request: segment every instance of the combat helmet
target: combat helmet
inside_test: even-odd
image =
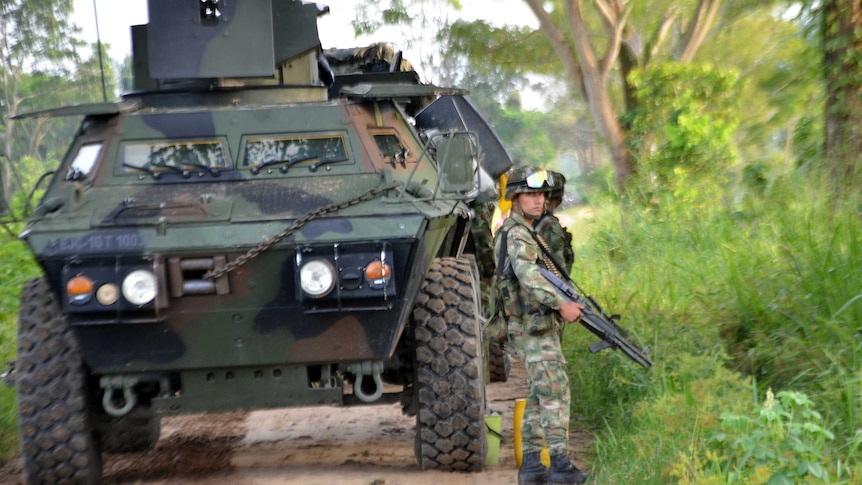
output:
[[[514,196],[521,193],[542,192],[549,192],[553,190],[555,181],[552,175],[552,172],[537,166],[531,165],[516,168],[511,171],[506,183],[505,198],[508,200],[513,200]]]
[[[553,181],[551,190],[548,197],[550,198],[563,197],[566,180],[566,177],[562,173],[555,171],[549,171],[552,181]]]

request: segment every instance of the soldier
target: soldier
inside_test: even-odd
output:
[[[465,246],[464,252],[475,255],[477,265],[482,283],[481,291],[484,308],[488,308],[489,293],[495,270],[493,252],[493,239],[491,227],[491,221],[495,206],[493,200],[480,204],[472,209],[475,214],[471,222],[470,235]]]
[[[546,242],[559,272],[563,271],[570,276],[574,261],[574,251],[572,245],[572,233],[564,227],[554,213],[555,209],[561,204],[563,197],[566,180],[565,176],[559,172],[548,171],[553,182],[553,186],[549,193],[545,212],[535,226],[535,230]],[[563,340],[564,326],[560,326],[559,330],[561,343]]]
[[[511,213],[495,236],[495,249],[496,265],[502,265],[500,283],[507,296],[504,308],[510,337],[523,360],[527,372],[528,392],[521,429],[524,457],[518,476],[518,484],[583,484],[587,477],[571,463],[567,455],[570,397],[570,390],[560,338],[560,328],[564,323],[578,321],[582,305],[565,300],[538,271],[540,263],[551,269],[547,256],[540,246],[541,238],[534,231],[534,225],[544,213],[547,194],[554,183],[548,171],[533,166],[514,168],[506,187],[505,198],[512,201]],[[547,468],[541,463],[540,452],[546,444],[551,458],[551,468]]]
[[[558,172],[548,171],[554,183],[549,194],[545,212],[540,219],[535,229],[547,242],[557,262],[563,263],[566,273],[570,275],[574,260],[574,252],[572,246],[572,234],[560,222],[554,213],[555,209],[559,206],[562,201],[566,180],[565,176]]]

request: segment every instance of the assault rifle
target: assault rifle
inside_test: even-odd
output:
[[[627,341],[628,334],[613,321],[619,318],[617,314],[608,318],[604,311],[592,297],[583,297],[568,283],[547,269],[540,267],[539,271],[561,294],[570,300],[583,305],[580,322],[585,327],[591,332],[603,340],[588,347],[592,354],[604,349],[609,348],[620,350],[636,363],[644,367],[650,367],[654,364],[647,354],[649,347],[644,350]]]

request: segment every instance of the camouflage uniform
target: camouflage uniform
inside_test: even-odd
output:
[[[561,224],[558,218],[552,212],[546,211],[536,224],[535,231],[547,244],[550,253],[556,262],[562,265],[567,275],[571,275],[574,259],[574,252],[572,246],[572,234],[565,228]],[[559,338],[562,343],[565,326],[560,326],[559,331]]]
[[[491,229],[491,223],[495,206],[493,202],[487,202],[473,208],[475,213],[470,228],[471,237],[464,252],[474,254],[482,283],[480,288],[482,303],[487,315],[491,294],[491,281],[495,272],[493,248],[493,237]]]
[[[562,226],[558,218],[552,212],[546,212],[538,222],[535,230],[548,244],[551,253],[557,262],[563,264],[567,274],[571,273],[572,268],[574,261],[574,253],[572,245],[572,234],[566,228]]]
[[[559,335],[563,322],[557,311],[567,301],[556,292],[538,271],[541,250],[531,234],[532,228],[527,220],[513,211],[504,223],[495,240],[495,256],[500,254],[501,234],[506,233],[506,256],[509,265],[506,269],[505,287],[509,297],[504,308],[508,321],[509,334],[525,363],[528,381],[528,392],[521,430],[524,454],[540,452],[546,442],[550,455],[565,455],[567,448],[567,431],[569,423],[570,389]],[[496,264],[507,264],[504,260]]]

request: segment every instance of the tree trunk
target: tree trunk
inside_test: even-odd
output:
[[[613,105],[608,88],[608,66],[605,62],[616,57],[620,44],[609,46],[608,51],[615,50],[614,53],[606,53],[605,59],[599,60],[592,46],[581,6],[580,0],[570,0],[567,4],[567,11],[573,43],[578,56],[588,105],[596,127],[608,145],[614,170],[617,189],[622,191],[626,180],[633,174],[634,169],[628,148],[625,143],[625,133]]]
[[[862,140],[862,81],[859,77],[859,67],[862,62],[862,4],[857,0],[825,0],[823,6],[823,27],[824,69],[827,97],[825,105],[825,140],[826,168],[839,194],[849,191],[859,191],[862,186]]]

